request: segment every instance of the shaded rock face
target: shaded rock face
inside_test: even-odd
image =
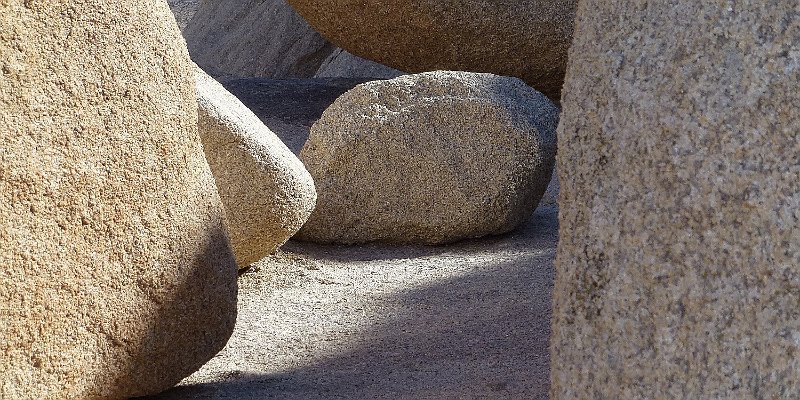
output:
[[[200,0],[166,0],[169,5],[181,30],[185,29],[189,22],[197,11],[200,4]]]
[[[223,85],[260,118],[262,122],[284,142],[294,154],[299,154],[309,135],[311,127],[337,98],[359,84],[372,80],[361,78],[322,78],[298,79],[245,78],[222,81]]]
[[[518,79],[460,72],[433,72],[362,84],[338,98],[314,125],[300,157],[314,178],[318,193],[318,204],[310,219],[297,235],[299,239],[318,242],[353,243],[375,241],[432,243],[443,243],[510,231],[533,211],[549,183],[553,167],[558,109],[543,95],[533,90]]]
[[[797,2],[789,1],[741,1],[724,8],[712,3],[681,0],[670,3],[582,0],[564,93],[564,119],[560,128],[561,228],[555,288],[552,348],[552,398],[790,398],[800,393],[798,354],[800,343],[800,147],[800,109]]]
[[[317,30],[331,42],[356,55],[403,71],[416,72],[439,70],[459,70],[490,73],[518,77],[555,101],[559,100],[569,46],[571,42],[574,16],[577,0],[525,0],[475,1],[434,0],[389,2],[376,0],[359,1],[337,0],[287,0]]]
[[[320,66],[315,75],[318,78],[337,78],[360,77],[368,77],[378,79],[391,79],[403,75],[402,71],[390,68],[380,64],[357,57],[339,48],[337,48]]]
[[[338,55],[337,48],[322,37],[283,0],[204,0],[184,32],[192,58],[204,70],[214,77],[242,77],[306,78],[315,76],[323,64],[329,65],[334,61],[327,58]],[[383,76],[393,73],[391,69],[366,60],[350,57],[338,66],[326,67],[322,72],[329,76],[337,76],[342,70],[356,73],[379,73]]]
[[[270,254],[289,239],[305,222],[313,209],[316,199],[313,180],[299,159],[243,104],[220,84],[196,67],[199,111],[199,130],[207,160],[211,167],[224,205],[231,232],[231,240],[239,267],[243,268]]]
[[[166,3],[127,1],[33,1],[11,0],[0,4],[0,203],[0,399],[79,399],[122,398],[164,391],[197,369],[224,346],[234,327],[236,312],[236,268],[224,226],[222,207],[197,134],[197,110],[188,55]]]

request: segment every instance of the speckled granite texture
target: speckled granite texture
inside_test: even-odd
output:
[[[236,319],[237,271],[223,222],[223,209],[197,133],[197,107],[188,53],[165,2],[124,0],[0,1],[0,400],[117,399],[160,392],[174,385],[213,357],[227,343]]]
[[[734,2],[585,0],[580,3],[564,93],[558,160],[561,183],[560,239],[554,295],[551,399],[712,399],[771,399],[800,397],[800,137],[800,3],[793,1],[738,1]]]
[[[558,108],[544,96],[518,79],[487,74],[440,71],[366,83],[357,86],[337,99],[313,126],[308,140],[299,155],[314,179],[318,194],[317,208],[295,238],[322,243],[361,243],[373,241],[436,244],[510,232],[533,212],[551,180],[556,148],[555,130],[558,122]]]

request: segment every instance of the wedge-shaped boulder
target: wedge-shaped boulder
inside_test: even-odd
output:
[[[289,239],[305,223],[314,207],[316,199],[313,179],[295,154],[242,103],[219,83],[199,69],[195,67],[197,82],[199,113],[199,130],[207,159],[211,167],[226,211],[232,243],[239,267],[243,268],[270,254]]]

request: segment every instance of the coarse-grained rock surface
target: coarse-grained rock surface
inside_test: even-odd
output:
[[[171,10],[173,13],[180,29],[183,30],[187,25],[199,8],[200,0],[167,0]]]
[[[314,125],[300,157],[314,178],[318,193],[317,207],[296,237],[303,240],[326,243],[353,243],[377,241],[437,244],[510,231],[532,213],[550,181],[556,144],[555,132],[559,109],[544,96],[517,79],[486,74],[439,71],[362,84],[337,99]]]
[[[204,0],[184,32],[193,60],[212,76],[295,78],[309,78],[315,76],[324,62],[330,57],[338,55],[337,48],[322,37],[283,0]],[[351,57],[336,70],[332,69],[327,76],[335,75],[337,70],[355,73],[376,73],[380,77],[391,74],[393,70],[370,61]]]
[[[785,0],[768,2],[748,0],[724,4],[686,0],[666,2],[582,0],[564,93],[564,118],[559,133],[559,169],[561,173],[561,228],[554,300],[551,398],[624,398],[763,399],[794,398],[800,394],[800,144],[800,67],[798,2]]]
[[[195,66],[198,94],[199,116],[198,128],[206,156],[213,173],[224,205],[229,226],[232,245],[239,267],[243,268],[270,254],[289,239],[306,221],[315,205],[316,194],[311,176],[300,161],[275,134],[270,131],[250,110],[220,84]]]
[[[308,137],[311,127],[337,98],[359,84],[373,80],[364,78],[320,78],[298,79],[248,78],[221,80],[223,85],[254,113],[260,118],[262,122],[282,140],[295,154],[299,154]]]
[[[166,2],[112,1],[37,1],[10,0],[0,3],[0,339],[0,399],[115,399],[160,392],[192,373],[223,348],[233,329],[236,316],[236,268],[225,230],[222,207],[197,134],[197,109],[188,54]]]
[[[573,22],[577,0],[497,0],[490,2],[474,0],[461,1],[449,0],[398,1],[370,0],[361,1],[343,0],[287,0],[322,35],[336,45],[356,55],[400,70],[414,73],[437,70],[458,70],[490,73],[518,77],[555,101],[559,101],[569,47],[572,39]]]

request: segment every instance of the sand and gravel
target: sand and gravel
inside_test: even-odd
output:
[[[552,204],[552,190],[535,214],[519,229],[507,235],[436,247],[371,245],[351,246],[326,246],[290,241],[279,253],[266,259],[240,277],[239,315],[236,330],[226,348],[214,359],[175,388],[149,400],[216,399],[546,399],[548,387],[550,322],[554,256],[557,239],[557,210]]]

